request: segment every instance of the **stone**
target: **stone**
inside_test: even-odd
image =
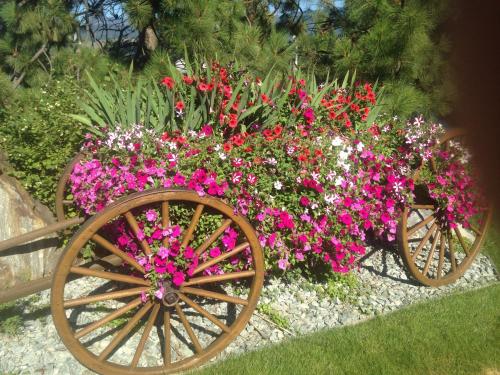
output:
[[[17,180],[7,175],[9,167],[0,157],[0,241],[12,238],[31,231],[45,227],[55,221],[54,217],[48,208],[33,199]],[[10,288],[22,282],[34,280],[47,276],[52,273],[63,249],[57,249],[58,240],[55,234],[43,239],[39,239],[27,244],[18,246],[0,253],[0,289]]]

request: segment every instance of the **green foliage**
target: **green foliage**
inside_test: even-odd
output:
[[[76,113],[80,110],[77,104],[81,95],[79,86],[69,78],[61,81],[52,81],[40,88],[27,89],[20,91],[18,96],[0,112],[0,147],[7,153],[9,161],[15,170],[12,174],[21,181],[25,188],[43,203],[53,207],[56,186],[60,173],[69,160],[76,154],[83,139],[84,129],[79,123],[68,116],[69,113]]]
[[[9,335],[13,336],[19,333],[20,329],[23,325],[22,319],[20,315],[22,311],[16,302],[7,302],[9,303],[0,304],[0,332]]]
[[[0,6],[0,68],[8,73],[15,88],[26,81],[31,86],[38,85],[52,75],[53,71],[51,52],[66,44],[69,35],[75,30],[76,22],[70,11],[71,3],[64,1],[45,0],[34,2],[30,1],[18,2],[12,0],[3,2]]]
[[[444,116],[449,110],[449,103],[452,98],[452,89],[449,83],[446,62],[449,44],[445,36],[439,29],[449,13],[448,1],[435,1],[347,0],[341,9],[332,4],[323,6],[313,15],[314,23],[321,26],[318,32],[301,36],[299,40],[299,48],[302,58],[300,63],[316,66],[319,73],[324,76],[327,71],[334,71],[338,74],[356,69],[360,78],[372,81],[377,80],[383,82],[386,88],[386,110],[391,114],[396,114],[405,117],[415,112],[430,113]]]
[[[290,327],[290,323],[287,318],[283,316],[280,312],[267,303],[259,303],[257,307],[257,311],[265,315],[274,323],[279,327],[285,329],[289,329]]]

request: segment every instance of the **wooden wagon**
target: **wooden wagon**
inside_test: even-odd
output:
[[[56,198],[57,223],[12,239],[0,242],[0,253],[15,246],[73,227],[79,226],[69,242],[52,276],[18,286],[14,289],[0,292],[0,303],[51,288],[51,304],[53,320],[61,339],[77,360],[90,369],[101,374],[122,374],[127,373],[166,374],[185,370],[199,365],[218,354],[236,338],[248,322],[256,306],[264,280],[264,262],[262,249],[254,229],[246,219],[221,200],[213,197],[201,197],[195,192],[183,190],[153,189],[123,197],[93,216],[67,218],[67,209],[73,202],[65,199],[69,176],[79,158],[75,158],[66,168],[57,187]],[[441,220],[438,205],[425,193],[417,193],[415,204],[405,208],[398,229],[399,248],[409,273],[423,285],[440,286],[453,282],[464,273],[478,254],[491,218],[491,210],[483,210],[468,228],[458,227],[452,229]],[[136,245],[146,254],[152,253],[149,245],[140,234],[144,211],[154,206],[161,214],[159,219],[164,229],[178,221],[185,229],[180,239],[182,248],[194,243],[195,255],[202,255],[230,227],[238,233],[237,243],[232,250],[205,260],[194,268],[191,276],[178,286],[165,281],[161,298],[152,300],[142,298],[152,282],[142,277],[147,272],[146,265],[136,261],[103,234],[103,229],[114,223],[127,226],[136,235]],[[225,262],[237,260],[242,253],[248,262],[244,271],[207,275],[203,271]],[[436,147],[448,149],[464,135],[461,131],[450,131],[440,141]],[[420,169],[427,168],[435,174],[440,174],[439,163],[431,159],[421,165],[414,177],[418,187]],[[212,226],[209,237],[196,238],[196,228],[201,225]],[[173,344],[174,338],[188,350],[181,351]],[[91,258],[82,254],[90,245],[93,250]]]

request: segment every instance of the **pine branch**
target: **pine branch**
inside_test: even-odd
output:
[[[46,50],[47,46],[47,42],[45,42],[42,46],[32,57],[29,61],[30,62],[23,67],[25,68],[30,64],[36,61]],[[13,83],[13,87],[14,89],[18,87],[22,82],[25,78],[26,72],[24,71],[18,78],[14,79]]]

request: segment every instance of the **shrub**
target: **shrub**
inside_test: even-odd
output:
[[[77,104],[81,96],[81,91],[77,84],[70,78],[59,81],[54,80],[39,88],[21,90],[13,101],[0,110],[0,147],[7,153],[9,161],[14,169],[13,175],[21,181],[25,188],[43,203],[53,207],[56,187],[59,175],[66,164],[76,153],[81,145],[84,132],[84,127],[78,122],[67,115],[71,113],[75,113],[80,110]]]

